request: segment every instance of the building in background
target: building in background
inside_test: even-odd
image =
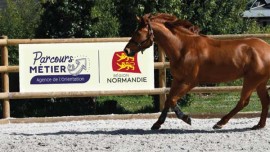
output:
[[[258,23],[259,23],[264,26],[270,24],[270,0],[253,0],[248,3],[246,11],[243,13],[243,17],[245,18],[249,18],[256,19]]]
[[[0,0],[0,9],[4,9],[2,8],[6,7],[6,0]]]

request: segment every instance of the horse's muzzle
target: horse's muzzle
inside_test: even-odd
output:
[[[125,48],[124,51],[125,52],[127,56],[131,57],[135,56],[136,52],[132,50],[128,49],[130,48]]]

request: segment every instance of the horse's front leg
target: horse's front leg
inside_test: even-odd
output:
[[[194,85],[182,83],[180,81],[174,80],[173,80],[172,84],[171,89],[167,98],[165,102],[165,106],[160,116],[157,121],[157,122],[154,123],[151,129],[154,130],[156,130],[160,128],[163,123],[164,123],[167,116],[167,114],[170,108],[175,112],[178,118],[191,125],[191,121],[190,117],[184,114],[177,105],[177,103],[178,99],[184,95],[191,89],[195,86]]]

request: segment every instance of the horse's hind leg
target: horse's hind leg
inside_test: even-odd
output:
[[[257,93],[260,99],[262,107],[261,117],[259,123],[253,127],[251,128],[254,129],[259,129],[264,127],[266,123],[267,115],[268,117],[269,101],[269,97],[268,92],[266,86],[267,82],[266,82],[264,83],[263,83],[257,87]]]
[[[236,114],[246,106],[248,105],[250,97],[252,93],[256,88],[257,84],[258,86],[258,81],[257,83],[252,79],[244,79],[244,82],[241,94],[241,97],[237,104],[235,108],[231,110],[228,114],[223,117],[222,118],[218,123],[213,126],[213,129],[221,129],[223,125],[224,125]]]

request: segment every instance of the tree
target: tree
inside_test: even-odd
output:
[[[116,18],[111,15],[110,11],[114,10],[113,5],[109,5],[112,3],[112,0],[104,1],[84,0],[86,1],[68,0],[64,0],[60,1],[46,1],[43,5],[45,11],[42,17],[42,22],[37,30],[37,37],[43,37],[49,38],[47,37],[57,38],[82,37],[80,38],[89,37],[105,37],[118,35],[118,31],[119,25]]]
[[[207,34],[237,34],[242,33],[248,30],[249,26],[254,21],[246,20],[243,17],[243,13],[246,7],[248,0],[240,0],[236,1],[224,0],[210,0],[206,1],[202,0],[184,0],[183,2],[182,11],[184,14],[184,18],[200,26],[202,30],[202,33]]]
[[[35,36],[35,30],[39,24],[40,20],[40,16],[42,12],[42,9],[40,3],[35,0],[6,0],[7,4],[6,8],[0,9],[0,35],[5,35],[9,37],[7,38],[34,38]],[[9,53],[9,64],[13,64],[18,65],[18,48],[13,46],[9,46],[11,47],[8,47]],[[10,74],[9,74],[12,81],[10,81],[10,87],[18,87],[18,83],[14,83],[14,79],[18,80],[18,73],[14,74],[14,73]],[[11,103],[11,107],[15,104]]]
[[[8,35],[9,38],[33,38],[35,35],[35,30],[37,27],[40,21],[40,16],[42,12],[41,6],[39,2],[36,2],[36,0],[15,0],[17,1],[11,0],[7,0],[7,8],[0,10],[0,21],[1,19],[0,26],[0,34],[3,35]]]
[[[35,29],[36,29],[40,22],[40,16],[42,12],[42,9],[40,3],[35,0],[7,0],[7,7],[4,9],[0,10],[0,35],[5,35],[9,37],[7,38],[34,38],[35,36]],[[18,64],[18,52],[17,48],[13,47],[9,47],[9,51],[10,61],[11,64]]]
[[[121,24],[120,31],[120,36],[131,36],[132,32],[136,29],[136,16],[142,16],[147,13],[158,13],[156,12],[168,13],[176,15],[181,14],[181,0],[180,1],[172,0],[135,0],[130,1],[124,0],[115,0],[114,3],[116,7],[117,11],[116,17],[117,16]]]
[[[97,0],[94,7],[92,9],[92,17],[97,19],[98,21],[97,20],[96,24],[92,25],[93,36],[96,37],[114,37],[119,36],[119,33],[120,23],[116,15],[117,14],[116,7],[113,2],[115,0],[105,0],[107,1],[101,0]]]
[[[266,29],[258,26],[254,20],[244,19],[243,17],[243,13],[249,0],[240,0],[236,1],[226,0],[177,0],[151,0],[147,1],[143,0],[134,0],[130,1],[122,0],[115,0],[115,4],[117,7],[117,15],[121,23],[120,36],[131,36],[131,34],[136,28],[136,23],[135,16],[141,16],[147,13],[167,13],[175,15],[179,18],[188,20],[194,24],[198,25],[202,29],[201,33],[206,34],[236,34],[245,33],[249,31],[254,31],[256,32],[265,31]]]

